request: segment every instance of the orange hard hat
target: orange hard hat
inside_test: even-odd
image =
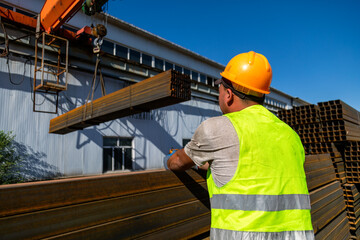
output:
[[[261,54],[252,51],[240,54],[232,58],[227,65],[224,71],[220,75],[226,79],[227,79],[236,85],[240,86],[234,88],[247,94],[254,91],[258,93],[266,94],[270,94],[270,85],[272,77],[272,70],[270,65],[266,57]]]

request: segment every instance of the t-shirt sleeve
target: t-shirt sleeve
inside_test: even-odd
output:
[[[219,188],[231,180],[235,173],[238,165],[239,155],[239,138],[230,120],[225,116],[211,118],[205,121],[198,127],[189,143],[184,148],[185,153],[190,157],[197,166],[201,166],[208,162],[209,162],[214,182]]]
[[[221,116],[208,119],[201,123],[199,127],[196,130],[190,142],[186,145],[184,149],[186,154],[190,157],[197,166],[201,166],[208,162],[213,161],[217,154],[216,154],[219,150],[229,148],[229,145],[233,145],[233,142],[228,141],[229,134],[229,130],[232,131],[229,135],[233,135],[234,129],[229,119],[225,116]]]

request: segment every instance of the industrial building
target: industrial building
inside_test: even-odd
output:
[[[19,150],[27,158],[23,170],[29,180],[69,176],[94,175],[118,171],[131,171],[163,168],[165,157],[171,148],[181,148],[189,141],[200,123],[207,118],[221,115],[217,100],[218,90],[214,83],[225,66],[192,51],[105,13],[101,13],[91,17],[79,12],[62,28],[76,32],[86,25],[101,23],[107,27],[107,34],[101,46],[101,70],[104,80],[104,90],[109,94],[132,84],[151,77],[170,69],[189,75],[191,79],[191,100],[181,103],[128,116],[62,135],[49,133],[49,124],[50,120],[90,101],[96,58],[96,54],[92,54],[92,47],[87,48],[78,42],[70,42],[68,52],[68,70],[65,88],[55,94],[37,91],[34,82],[35,60],[35,35],[33,31],[2,21],[4,27],[0,31],[0,49],[3,53],[8,46],[9,53],[0,58],[0,117],[0,129],[13,132]],[[266,96],[264,105],[271,111],[276,114],[279,109],[290,109],[294,106],[307,105],[307,102],[272,88],[270,94]],[[0,7],[32,17],[34,22],[44,3],[40,0],[26,1],[13,0],[9,1],[0,1]],[[99,75],[97,75],[94,94],[94,99],[102,97]],[[47,73],[43,76],[37,72],[35,76],[51,81],[51,73]],[[6,47],[6,38],[10,41]]]
[[[9,132],[16,136],[13,142],[18,155],[23,159],[19,169],[26,182],[13,184],[0,184],[0,239],[17,239],[209,239],[211,218],[209,193],[207,189],[206,171],[193,168],[183,171],[170,171],[163,168],[170,149],[182,148],[191,138],[200,123],[209,118],[222,115],[218,103],[219,88],[214,83],[226,66],[105,13],[87,14],[95,9],[85,7],[97,3],[102,6],[106,1],[62,0],[0,1],[0,131]],[[264,106],[297,132],[305,152],[304,173],[309,194],[312,229],[317,240],[340,239],[360,239],[360,113],[342,101],[336,100],[311,104],[271,87],[271,93],[266,96]],[[287,171],[289,157],[281,167]],[[273,205],[262,200],[259,205]],[[66,13],[67,17],[56,15]],[[283,201],[279,198],[275,205]]]

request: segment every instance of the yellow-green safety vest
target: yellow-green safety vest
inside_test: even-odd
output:
[[[236,130],[239,140],[239,160],[236,172],[233,178],[222,187],[217,187],[213,180],[210,167],[207,176],[207,182],[211,205],[211,239],[247,239],[251,240],[258,239],[314,239],[310,210],[310,201],[303,164],[305,159],[303,146],[297,134],[287,125],[261,105],[255,105],[236,112],[226,114]]]

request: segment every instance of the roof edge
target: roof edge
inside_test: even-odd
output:
[[[204,61],[209,64],[215,67],[223,69],[226,67],[222,64],[210,59],[190,50],[179,45],[159,36],[140,28],[134,25],[123,20],[117,18],[109,14],[105,13],[101,13],[98,15],[102,15],[102,17],[106,18],[107,16],[107,21],[117,25],[124,29],[146,37],[151,39],[166,46],[190,56],[202,61]]]
[[[270,87],[270,92],[272,92],[273,91],[285,96],[291,99],[295,99],[305,105],[309,105],[312,104],[298,97],[294,97],[286,93],[284,93],[284,92],[272,87]]]

